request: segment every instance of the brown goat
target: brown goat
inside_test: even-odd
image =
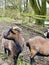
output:
[[[49,40],[48,39],[44,39],[44,38],[40,36],[36,36],[36,37],[30,39],[26,41],[26,46],[29,47],[30,53],[31,54],[30,57],[30,61],[31,65],[32,65],[33,60],[34,62],[34,57],[37,53],[38,54],[45,56],[48,56],[49,54]]]
[[[16,56],[16,52],[15,54],[16,50],[16,46],[14,42],[10,40],[8,40],[4,38],[2,38],[2,47],[4,50],[5,54],[8,54],[8,57],[10,54],[12,58],[13,57]]]
[[[6,32],[6,34],[4,34],[4,38],[8,40],[12,40],[12,42],[7,44],[11,45],[12,46],[8,49],[10,50],[12,55],[13,55],[14,63],[14,65],[16,65],[19,54],[22,52],[24,45],[24,38],[22,37],[21,30],[19,27],[12,27],[14,28],[10,28],[9,31]],[[11,47],[11,51],[10,49]]]
[[[6,39],[3,37],[6,32],[4,30],[1,37],[2,43],[2,48],[4,51],[6,55],[7,53],[9,57],[10,54],[13,58],[13,53],[15,50],[14,51],[12,50],[16,47],[12,47],[15,46],[14,42],[10,40]]]

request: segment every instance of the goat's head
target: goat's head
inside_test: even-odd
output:
[[[17,26],[15,27],[13,27],[9,29],[6,33],[5,35],[4,33],[4,38],[7,39],[12,40],[16,38],[16,36],[17,38],[19,34],[21,34],[22,29]]]

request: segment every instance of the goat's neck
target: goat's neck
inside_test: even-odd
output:
[[[15,39],[13,39],[14,43],[17,44],[18,44],[18,41]]]
[[[14,39],[14,43],[16,44],[20,44],[23,49],[24,47],[24,39],[21,34],[19,37]]]
[[[22,36],[20,35],[17,37],[15,37],[14,42],[17,43],[15,42],[22,43]]]

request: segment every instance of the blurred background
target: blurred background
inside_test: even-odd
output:
[[[48,22],[49,20],[49,0],[32,0],[34,1],[30,0],[31,1],[27,0],[0,0],[0,21],[4,20],[5,21],[17,21],[18,20],[22,22],[20,23],[24,22],[22,23],[29,23],[27,22],[35,23],[36,21],[36,24],[43,25],[44,25],[44,23],[45,21],[45,24],[49,24]]]
[[[2,39],[3,37],[2,36],[5,30],[9,29],[10,27],[18,25],[21,29],[22,27],[23,33],[24,34],[22,34],[25,40],[26,40],[30,38],[35,36],[40,35],[44,37],[44,33],[48,28],[49,30],[49,0],[0,0],[0,65],[12,65],[12,63],[13,59],[12,62],[10,57],[10,60],[8,56],[8,59],[4,60],[2,58],[6,57],[6,55],[2,53],[4,52],[1,45],[2,45]],[[24,51],[20,56],[18,60],[18,65],[30,65],[30,63],[29,59],[30,61],[29,56],[29,49],[25,47]],[[37,57],[36,55],[35,60],[36,60],[34,64],[32,65],[49,65],[49,57],[47,58],[48,57],[43,58],[45,57],[38,57],[40,56]]]

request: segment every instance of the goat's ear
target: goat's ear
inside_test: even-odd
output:
[[[18,29],[14,29],[14,30],[19,32],[20,34],[22,31],[22,29],[16,28]]]
[[[12,30],[10,31],[14,34],[15,34]]]

